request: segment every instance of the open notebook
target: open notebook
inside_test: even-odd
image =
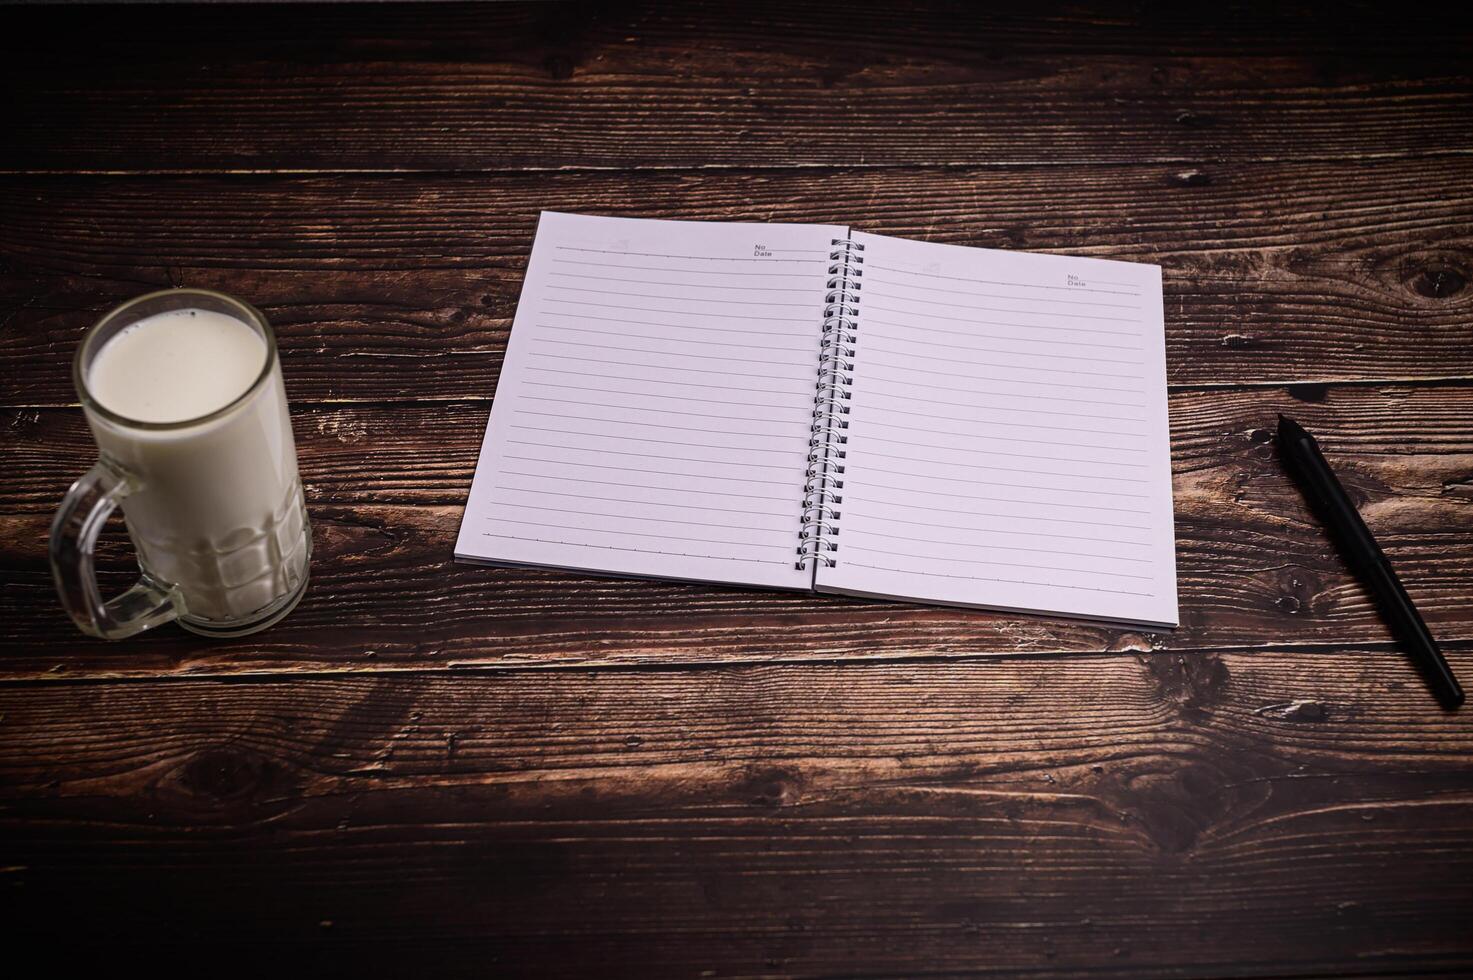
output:
[[[865,234],[841,226],[685,222],[548,214],[541,219],[455,553],[458,559],[922,601],[1162,626],[1178,623],[1160,269],[1150,265],[950,246]]]

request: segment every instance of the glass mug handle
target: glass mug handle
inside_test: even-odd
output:
[[[175,619],[183,610],[183,599],[174,586],[154,580],[145,572],[137,584],[111,601],[103,601],[95,574],[95,552],[97,539],[108,518],[124,497],[138,489],[126,474],[106,460],[101,460],[73,484],[64,498],[51,525],[49,551],[52,574],[64,608],[83,633],[107,639],[122,639]]]

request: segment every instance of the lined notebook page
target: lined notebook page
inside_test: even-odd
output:
[[[457,558],[808,590],[813,573],[794,567],[831,241],[848,235],[843,227],[656,221],[543,213],[456,549]]]
[[[865,245],[853,394],[836,565],[819,569],[816,586],[822,590],[1166,625],[1177,624],[1174,548],[1160,271],[1157,266],[946,246],[856,233],[853,240]]]

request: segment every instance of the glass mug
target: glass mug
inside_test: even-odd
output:
[[[174,288],[134,298],[105,314],[82,339],[73,367],[74,383],[99,452],[98,462],[69,489],[52,523],[49,549],[52,572],[63,606],[83,633],[106,638],[123,638],[174,619],[191,632],[220,637],[239,636],[269,627],[292,610],[307,585],[311,538],[275,340],[267,320],[250,305],[215,291]],[[115,599],[103,601],[95,573],[94,556],[98,536],[109,514],[120,505],[136,552],[142,580]]]

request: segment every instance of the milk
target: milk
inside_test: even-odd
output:
[[[154,314],[124,328],[104,344],[87,367],[86,388],[97,403],[125,420],[167,426],[151,428],[116,421],[89,409],[87,417],[103,457],[122,469],[137,487],[121,504],[142,567],[155,578],[175,584],[184,600],[183,622],[209,628],[212,621],[239,621],[295,593],[306,577],[310,544],[284,388],[279,367],[273,363],[263,380],[270,353],[266,341],[251,326],[227,314],[203,309],[181,309]]]
[[[246,392],[265,366],[268,351],[264,339],[250,326],[226,314],[207,310],[183,309],[156,314],[129,325],[107,341],[91,365],[86,382],[93,397],[112,412],[132,420],[155,423],[173,423],[204,416],[222,408]]]

